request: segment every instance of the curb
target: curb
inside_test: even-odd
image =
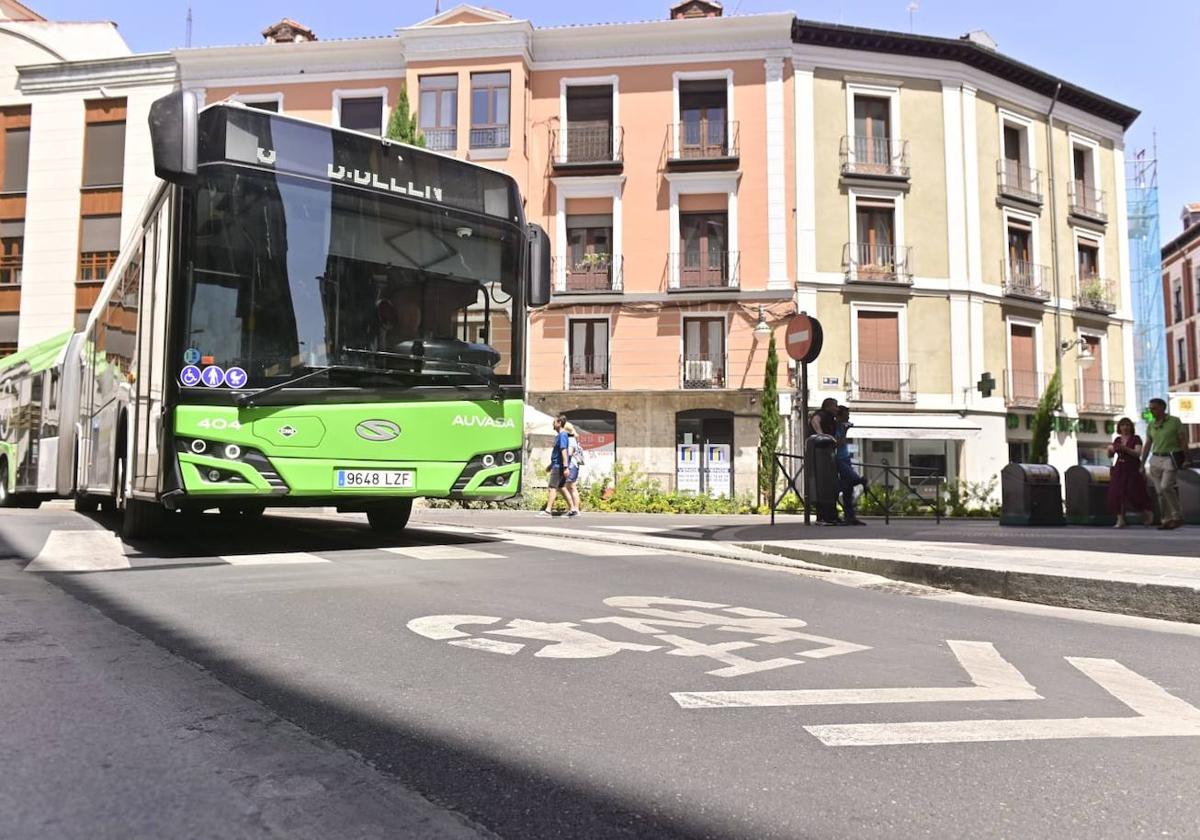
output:
[[[872,574],[903,581],[975,595],[1031,602],[1061,607],[1093,610],[1149,618],[1200,624],[1200,587],[1194,587],[986,569],[898,560],[850,554],[832,553],[816,549],[758,543],[737,543],[740,548],[810,564]]]

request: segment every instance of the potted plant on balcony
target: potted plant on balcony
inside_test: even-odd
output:
[[[1105,306],[1107,303],[1107,288],[1105,283],[1101,279],[1094,277],[1090,277],[1083,280],[1080,286],[1079,293],[1081,301],[1092,306]]]

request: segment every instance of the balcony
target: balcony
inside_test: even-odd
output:
[[[736,167],[740,156],[739,141],[739,123],[735,121],[716,121],[701,120],[670,124],[668,137],[669,149],[667,161],[668,168],[674,170],[686,170]]]
[[[495,149],[508,148],[510,144],[510,128],[508,124],[489,126],[474,126],[470,129],[469,138],[471,149]]]
[[[563,129],[552,129],[550,141],[552,153],[552,167],[559,172],[577,172],[591,174],[610,171],[620,171],[623,165],[623,128],[614,126],[607,122],[571,122]]]
[[[572,390],[604,390],[609,388],[609,358],[605,355],[572,355],[567,359],[568,369],[568,388]]]
[[[1004,393],[1006,406],[1012,408],[1037,408],[1048,381],[1047,375],[1036,371],[1018,370],[1004,370]]]
[[[1117,308],[1112,281],[1093,275],[1076,276],[1076,291],[1074,300],[1076,309],[1106,314],[1113,314]]]
[[[700,250],[669,254],[669,290],[676,291],[715,289],[738,289],[739,283],[740,253],[735,251]]]
[[[1004,197],[1040,206],[1043,200],[1040,182],[1041,178],[1040,170],[1020,165],[1009,160],[998,160],[997,168],[998,194]]]
[[[1002,270],[1004,295],[1038,301],[1047,301],[1051,294],[1044,284],[1048,269],[1043,265],[1021,260],[1002,260]]]
[[[894,180],[908,180],[910,176],[908,157],[908,141],[885,138],[850,136],[843,136],[841,142],[841,173],[843,177]]]
[[[725,360],[723,355],[701,354],[687,354],[682,359],[682,388],[687,389],[720,389],[725,387]]]
[[[420,129],[420,134],[425,141],[425,148],[436,151],[457,151],[457,129],[452,127],[429,127]]]
[[[1069,182],[1068,187],[1068,205],[1070,214],[1085,219],[1101,223],[1107,223],[1107,215],[1104,191],[1095,189],[1077,182]]]
[[[909,246],[884,245],[864,243],[845,243],[843,251],[843,267],[846,281],[854,283],[871,283],[888,285],[909,286],[912,282],[909,266],[911,251]]]
[[[861,401],[890,402],[914,402],[916,397],[915,376],[915,363],[860,361],[847,363],[845,378],[850,399]]]
[[[1123,382],[1081,376],[1077,382],[1078,410],[1082,413],[1113,415],[1122,412],[1124,403],[1124,386]]]
[[[602,292],[621,291],[621,271],[622,259],[608,254],[583,254],[578,258],[560,256],[554,258],[554,275],[557,281],[556,286],[558,290],[573,293]]]

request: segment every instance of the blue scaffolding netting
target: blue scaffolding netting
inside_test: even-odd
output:
[[[1157,161],[1141,149],[1127,163],[1128,230],[1134,326],[1135,385],[1138,408],[1144,407],[1151,397],[1165,397],[1167,389],[1166,361],[1164,346],[1164,315],[1161,280],[1161,252],[1157,174]]]

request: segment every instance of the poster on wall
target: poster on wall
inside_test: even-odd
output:
[[[728,497],[732,495],[732,480],[730,446],[726,444],[706,444],[704,453],[705,485],[708,495],[716,497]]]
[[[1169,395],[1169,413],[1177,417],[1184,425],[1195,425],[1200,424],[1200,393],[1175,393]]]
[[[701,488],[700,481],[701,459],[700,446],[696,444],[678,444],[677,449],[676,488],[680,492],[699,493]]]
[[[578,440],[585,454],[586,466],[581,480],[586,483],[612,477],[616,453],[616,431],[592,431],[578,427]]]

